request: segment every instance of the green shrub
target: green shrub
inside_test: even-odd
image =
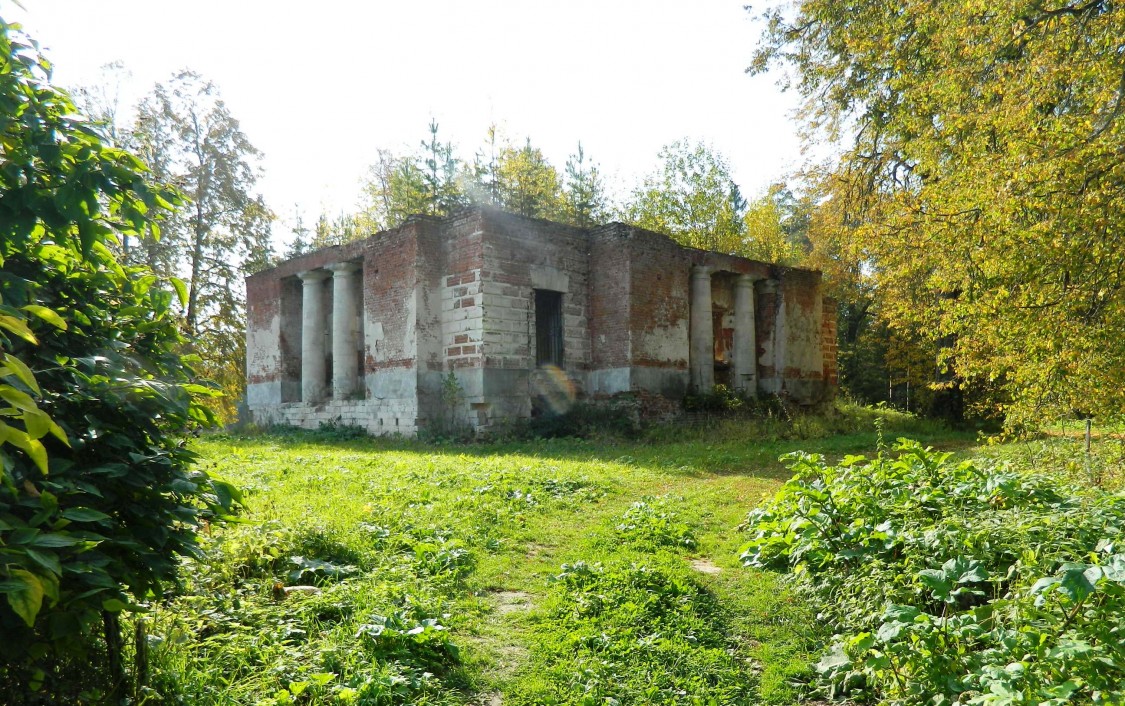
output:
[[[326,441],[351,441],[371,438],[370,434],[362,426],[346,423],[339,420],[321,421],[316,431],[313,435],[315,439]]]
[[[578,402],[562,413],[546,411],[539,415],[511,425],[503,435],[515,439],[576,438],[588,438],[596,436],[614,436],[624,438],[634,438],[643,430],[635,412],[627,406],[602,403]]]
[[[197,553],[196,532],[202,524],[223,515],[237,496],[236,490],[191,467],[195,456],[184,447],[184,434],[212,420],[197,397],[210,391],[192,382],[192,371],[178,353],[184,345],[171,307],[183,283],[166,286],[141,269],[120,267],[110,249],[123,238],[157,226],[152,217],[176,197],[147,185],[143,166],[131,155],[104,145],[95,130],[78,116],[71,100],[48,84],[49,66],[17,28],[0,21],[0,100],[0,135],[0,387],[0,515],[0,693],[12,704],[49,697],[58,702],[94,701],[120,689],[123,673],[118,615],[162,594],[176,578],[181,557]],[[90,663],[105,650],[105,668],[92,669]]]
[[[817,602],[823,620],[838,632],[835,642],[817,667],[826,689],[855,699],[897,704],[1121,703],[1125,696],[1125,558],[1120,538],[1125,527],[1125,502],[1120,497],[1067,485],[1048,477],[949,461],[950,456],[901,439],[895,456],[849,457],[832,467],[817,455],[797,454],[788,457],[796,474],[769,503],[751,512],[746,524],[752,536],[742,555],[746,565],[792,570]]]
[[[680,519],[679,514],[669,508],[666,498],[646,498],[632,504],[623,514],[615,529],[616,539],[653,550],[662,547],[693,549],[698,544],[690,525]]]
[[[711,391],[686,395],[683,402],[685,410],[693,412],[702,412],[721,413],[742,411],[747,407],[748,399],[724,385],[719,384],[714,386]]]

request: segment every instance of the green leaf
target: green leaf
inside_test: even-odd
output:
[[[305,681],[296,681],[290,683],[288,689],[293,696],[300,696],[312,683]]]
[[[77,507],[64,510],[61,514],[64,518],[77,522],[95,522],[110,519],[110,516],[100,511],[84,507]]]
[[[941,570],[931,569],[927,569],[919,572],[917,576],[920,582],[925,586],[935,592],[940,592],[949,593],[950,585],[946,578],[946,574]]]
[[[27,311],[37,316],[43,320],[61,330],[67,330],[67,323],[57,312],[47,307],[39,305],[30,304],[23,306],[23,310]]]
[[[23,320],[9,315],[0,315],[0,328],[4,328],[30,343],[34,344],[38,344],[38,340],[30,329]]]
[[[37,574],[43,589],[44,596],[49,599],[52,606],[58,602],[59,594],[59,575],[52,573]]]
[[[884,643],[891,643],[898,639],[902,632],[909,627],[909,624],[900,622],[887,622],[880,626],[876,634],[877,638]]]
[[[885,620],[900,622],[912,622],[922,613],[916,606],[907,605],[891,604],[886,609],[883,616]]]
[[[41,391],[30,368],[22,361],[15,356],[9,353],[3,353],[2,360],[7,369],[36,394],[41,394]]]
[[[172,276],[169,280],[176,292],[180,301],[181,307],[186,307],[188,303],[188,290],[186,284],[180,279]]]
[[[61,575],[62,571],[58,556],[52,552],[44,552],[29,548],[25,548],[24,551],[28,557],[44,568],[56,575]]]
[[[51,430],[52,421],[48,415],[40,410],[25,410],[22,416],[24,424],[29,436],[34,439],[39,439],[46,435]]]
[[[29,410],[34,412],[38,412],[38,407],[34,399],[28,394],[7,385],[0,385],[0,397],[7,402],[18,409],[25,411]]]
[[[32,460],[44,475],[48,473],[46,448],[36,439],[32,439],[27,433],[22,430],[6,425],[5,433],[6,441],[23,450]]]
[[[968,569],[957,578],[957,583],[971,583],[987,581],[989,578],[989,572],[977,561],[971,561]]]
[[[1067,568],[1063,574],[1057,590],[1062,593],[1073,602],[1076,602],[1083,599],[1095,590],[1093,585],[1085,574],[1086,567],[1082,566],[1072,568]]]
[[[226,481],[212,478],[210,482],[220,507],[224,510],[229,511],[233,506],[241,503],[243,498],[242,492],[234,485]]]
[[[70,442],[65,432],[58,424],[53,421],[51,421],[49,425],[49,433],[65,445],[69,447],[71,446]]]
[[[48,474],[48,456],[45,448],[39,440],[30,438],[26,452],[44,476]]]
[[[1030,593],[1035,594],[1039,594],[1045,592],[1047,589],[1060,583],[1061,579],[1057,577],[1043,577],[1036,581],[1030,589]]]
[[[85,541],[67,534],[55,533],[44,533],[36,536],[28,542],[28,545],[43,548],[49,548],[70,547]]]
[[[816,669],[820,674],[828,674],[840,670],[841,668],[850,667],[852,662],[843,649],[842,645],[836,645],[817,662]]]
[[[120,612],[128,608],[128,604],[120,599],[113,598],[111,599],[107,599],[102,602],[102,610],[113,613]]]
[[[8,603],[16,614],[30,627],[34,626],[36,618],[41,608],[44,595],[44,588],[38,577],[34,574],[23,569],[16,568],[9,571],[9,576],[5,584],[14,587],[6,589]]]

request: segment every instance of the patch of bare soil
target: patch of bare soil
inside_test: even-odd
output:
[[[498,591],[494,593],[497,603],[497,611],[502,614],[506,614],[514,612],[528,610],[531,606],[531,595],[522,591]]]
[[[704,558],[698,558],[690,560],[690,564],[693,569],[702,573],[710,575],[717,575],[722,572],[722,568],[716,565],[709,560]]]
[[[542,554],[550,555],[553,548],[543,544],[529,543],[526,548],[526,554],[528,558],[534,558]]]

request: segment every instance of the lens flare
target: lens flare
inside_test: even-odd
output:
[[[539,368],[531,375],[531,386],[533,395],[546,409],[555,414],[562,414],[568,411],[574,403],[576,396],[576,390],[573,382],[562,369],[556,366],[550,365]]]

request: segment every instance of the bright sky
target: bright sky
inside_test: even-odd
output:
[[[195,0],[187,4],[145,0],[22,0],[25,9],[0,1],[5,20],[21,22],[55,64],[55,83],[66,86],[96,83],[101,65],[122,60],[133,76],[121,95],[130,102],[181,68],[189,67],[215,82],[250,141],[264,153],[262,192],[283,223],[274,232],[284,238],[297,204],[310,222],[323,210],[333,214],[354,208],[359,199],[359,185],[378,148],[412,151],[425,136],[431,115],[439,122],[441,139],[450,140],[466,160],[483,144],[486,127],[494,121],[517,144],[529,137],[559,170],[579,142],[622,194],[655,168],[660,147],[681,138],[706,141],[728,158],[746,197],[753,197],[799,164],[799,146],[791,114],[796,97],[779,93],[772,78],[745,75],[758,32],[743,0],[373,0],[290,2],[283,0]]]

